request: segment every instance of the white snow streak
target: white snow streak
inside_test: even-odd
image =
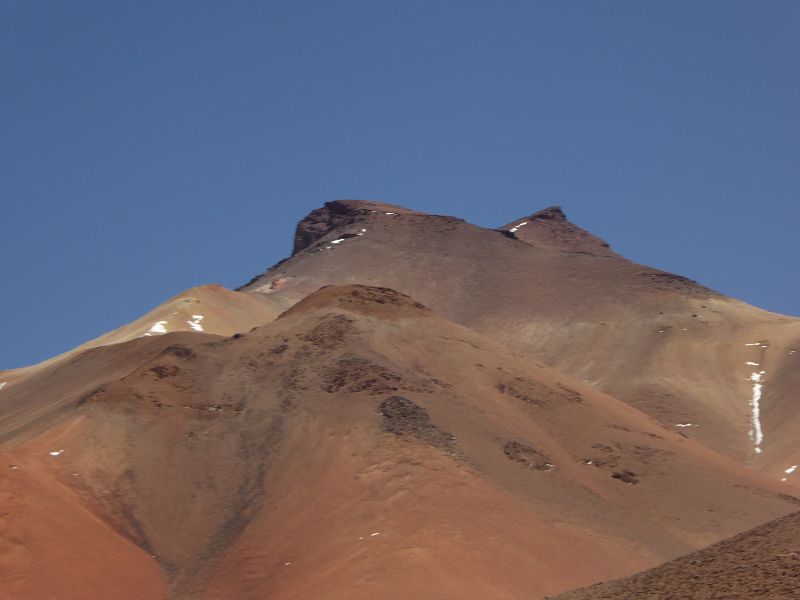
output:
[[[394,215],[397,213],[391,212],[385,212],[386,215]]]
[[[346,240],[344,239],[346,238],[338,238],[340,239],[333,240],[329,243],[334,244],[338,244]]]
[[[691,427],[696,427],[696,425],[691,423],[687,423],[689,422],[685,423],[678,423],[674,425],[677,427],[682,427],[680,428]]]
[[[204,331],[201,322],[205,317],[202,315],[192,315],[192,319],[186,322],[194,331],[198,331],[200,332]]]
[[[60,449],[60,450],[48,452],[52,456],[58,456],[64,452],[64,449]]]
[[[380,532],[374,532],[370,534],[370,537],[374,537],[380,535]]]
[[[744,345],[749,346],[760,346],[761,344],[761,342],[756,342],[754,343],[747,343]]]
[[[761,446],[764,438],[760,420],[760,402],[762,394],[763,382],[763,376],[767,373],[765,371],[751,373],[750,379],[753,383],[753,390],[750,404],[752,416],[752,426],[749,435],[755,445],[754,450],[757,455],[762,452]]]
[[[511,233],[515,233],[519,228],[524,226],[528,224],[528,222],[523,222],[515,226],[509,230]]]
[[[760,364],[755,362],[749,361],[748,361],[744,364],[752,366],[760,366]]]
[[[0,390],[2,390],[7,384],[7,382],[0,382]]]
[[[788,474],[789,475],[793,474],[795,471],[800,465],[793,465],[784,471],[784,472],[787,476],[787,477],[783,477],[780,481],[785,482],[788,480]]]

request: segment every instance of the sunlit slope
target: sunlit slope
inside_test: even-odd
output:
[[[554,367],[563,370],[653,416],[671,428],[737,460],[783,478],[784,471],[800,461],[797,439],[800,347],[800,320],[768,312],[726,297],[681,276],[635,264],[612,252],[606,243],[570,222],[557,206],[514,221],[497,230],[480,228],[453,217],[424,214],[374,202],[337,201],[311,212],[297,227],[293,255],[249,282],[242,290],[295,303],[324,284],[363,283],[389,287],[408,293],[446,317]]]
[[[87,342],[63,354],[29,367],[0,371],[0,394],[19,380],[87,349],[129,341],[137,338],[162,335],[169,332],[191,331],[227,336],[246,331],[271,321],[291,304],[276,298],[267,298],[238,293],[217,285],[204,285],[189,289],[165,302],[134,321]]]
[[[782,493],[784,486],[709,450],[621,402],[468,329],[444,319],[411,298],[387,289],[346,286],[321,289],[274,321],[243,336],[223,338],[193,331],[150,336],[80,352],[69,370],[50,380],[21,381],[0,404],[3,411],[27,404],[33,414],[14,414],[19,427],[3,433],[0,460],[9,465],[1,477],[16,478],[35,471],[38,483],[26,493],[33,497],[68,493],[103,526],[85,531],[84,544],[116,533],[120,554],[133,543],[160,568],[169,599],[396,598],[398,589],[420,598],[534,598],[638,571],[795,509],[798,501]],[[37,598],[34,512],[19,508],[6,516],[19,533],[16,559],[0,555],[0,566],[16,578],[19,599]],[[58,406],[44,415],[30,400],[37,394]],[[76,565],[71,576],[78,582],[91,564]],[[146,567],[136,567],[134,575],[149,581]]]

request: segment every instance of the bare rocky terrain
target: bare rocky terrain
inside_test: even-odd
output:
[[[539,598],[653,569],[632,578],[656,594],[686,562],[668,562],[770,521],[774,525],[707,549],[684,588],[711,592],[724,571],[739,566],[740,548],[796,547],[791,517],[800,507],[791,466],[799,463],[796,418],[798,320],[749,307],[680,277],[628,262],[553,206],[494,230],[381,203],[339,200],[314,211],[298,225],[291,256],[235,292],[216,286],[193,288],[116,331],[39,365],[0,374],[0,598],[254,599]],[[788,553],[763,572],[745,560],[738,572],[754,586],[769,574],[769,591],[792,585],[795,564]],[[578,598],[738,597],[644,595],[639,583],[615,583],[629,595]]]
[[[560,207],[551,207],[494,230],[478,227],[453,217],[422,214],[392,205],[359,201],[336,201],[314,211],[297,226],[293,255],[246,284],[241,290],[292,303],[324,285],[358,283],[388,287],[410,295],[445,317],[480,332],[513,349],[581,379],[727,456],[777,477],[800,460],[794,434],[800,427],[800,414],[790,399],[800,383],[800,319],[767,312],[721,295],[689,279],[630,262],[612,251],[607,243],[568,221]],[[758,412],[753,407],[755,383],[761,383]]]
[[[776,520],[655,568],[618,581],[598,585],[552,598],[558,600],[713,600],[754,598],[774,600],[792,600],[797,598],[800,590],[800,512]]]

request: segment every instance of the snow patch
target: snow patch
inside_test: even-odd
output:
[[[760,364],[755,362],[749,361],[748,361],[744,364],[752,366],[760,366]]]
[[[391,212],[385,212],[386,215],[394,215],[397,213]]]
[[[524,226],[528,224],[528,222],[523,222],[515,226],[509,230],[511,233],[515,233],[519,228]]]
[[[677,427],[683,428],[690,427],[695,427],[698,425],[691,423],[687,423],[678,423],[674,425]]]
[[[793,465],[784,471],[784,473],[790,475],[795,472],[795,471],[800,465]]]
[[[752,425],[749,435],[754,444],[754,452],[759,455],[762,451],[761,447],[764,438],[760,420],[760,403],[762,395],[763,383],[763,376],[767,373],[763,370],[759,372],[754,372],[750,375],[750,379],[753,383],[752,397],[750,401]]]
[[[753,343],[746,343],[745,346],[760,346],[761,344],[761,342],[757,342]]]
[[[333,244],[338,244],[346,240],[344,239],[346,238],[341,238],[334,240],[329,243]]]
[[[7,382],[0,382],[0,390],[2,390],[7,384]]]
[[[16,465],[13,465],[9,468],[12,470],[18,470],[20,467]]]
[[[370,534],[370,537],[374,537],[382,534],[379,532],[374,532]]]
[[[201,322],[205,317],[202,315],[192,315],[192,319],[186,322],[190,326],[192,330],[200,332],[204,331]]]
[[[144,335],[161,334],[167,333],[166,325],[168,321],[159,321],[152,325],[149,331]]]
[[[64,451],[64,449],[59,449],[61,450],[53,451],[49,452],[49,455],[53,456],[57,456],[61,455]]]

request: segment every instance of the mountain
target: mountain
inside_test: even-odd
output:
[[[211,333],[226,336],[245,331],[275,318],[289,306],[278,298],[241,294],[227,289],[220,285],[211,284],[191,288],[171,298],[134,321],[57,356],[38,364],[12,370],[0,370],[0,391],[24,379],[42,371],[88,349],[115,344],[143,337],[158,336],[169,332],[192,331]]]
[[[638,600],[645,597],[651,600],[698,600],[732,598],[762,598],[772,600],[795,600],[800,586],[800,513],[794,513],[650,570],[624,579],[557,596],[557,600]]]
[[[96,520],[81,533],[81,545],[105,548],[103,559],[70,566],[74,598],[88,597],[80,582],[92,581],[94,593],[109,595],[119,586],[111,559],[130,560],[128,575],[139,586],[156,590],[155,562],[164,576],[169,598],[393,598],[399,588],[416,597],[533,597],[636,571],[794,509],[798,501],[780,492],[783,486],[718,455],[618,401],[439,316],[412,299],[389,289],[350,285],[319,290],[267,325],[231,338],[188,332],[146,337],[79,353],[44,381],[34,378],[16,385],[3,401],[0,423],[12,409],[14,428],[0,436],[8,468],[3,477],[15,490],[15,549],[4,548],[5,566],[20,582],[14,598],[37,598],[61,590],[63,573],[41,576],[38,566],[75,534],[58,526],[64,515],[89,510]],[[65,508],[51,515],[40,498],[63,496]],[[32,398],[48,397],[46,412]]]
[[[537,598],[631,575],[674,559],[798,510],[795,398],[799,383],[794,366],[798,320],[750,307],[680,277],[630,263],[553,206],[494,230],[376,202],[336,201],[316,210],[298,224],[291,256],[234,292],[217,286],[194,287],[121,328],[39,365],[0,374],[0,596],[20,600],[101,598],[187,600],[465,598]]]
[[[411,295],[440,314],[597,387],[713,449],[778,478],[800,461],[800,449],[795,441],[800,422],[796,399],[800,383],[800,320],[764,311],[724,296],[686,278],[630,262],[612,251],[607,243],[568,221],[562,210],[555,206],[516,220],[496,230],[482,228],[453,217],[424,214],[393,205],[351,200],[330,202],[309,214],[297,227],[292,255],[245,285],[240,290],[295,303],[322,285],[360,283],[391,288]]]

